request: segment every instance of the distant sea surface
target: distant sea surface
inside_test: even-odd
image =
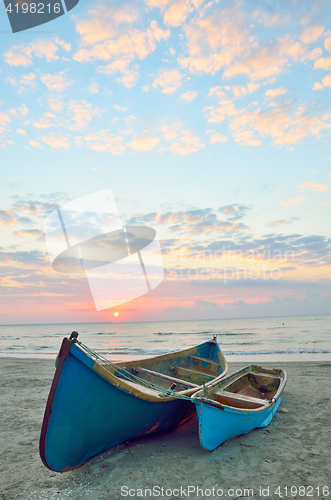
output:
[[[320,316],[272,317],[262,318],[205,320],[162,322],[119,323],[46,324],[42,325],[0,325],[0,356],[28,358],[56,358],[63,337],[68,336],[74,330],[79,332],[79,340],[94,350],[113,360],[125,360],[142,358],[162,354],[187,348],[202,343],[216,335],[219,343],[228,361],[237,361],[248,362],[281,360],[286,361],[331,361],[331,315]]]

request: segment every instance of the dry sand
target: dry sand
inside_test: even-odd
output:
[[[331,363],[296,362],[292,363],[277,363],[277,367],[286,369],[288,376],[288,382],[284,392],[280,409],[269,426],[230,440],[213,452],[204,451],[199,444],[196,418],[169,433],[119,446],[98,457],[76,470],[61,474],[50,471],[43,466],[38,453],[39,436],[45,405],[54,371],[54,362],[48,361],[0,358],[0,377],[1,383],[0,406],[1,417],[0,424],[0,478],[0,500],[80,499],[167,498],[220,498],[222,488],[224,497],[236,499],[251,497],[244,489],[252,488],[255,497],[278,499],[281,493],[285,499],[304,498],[326,499],[331,500],[331,406],[330,401]],[[229,366],[229,374],[244,365],[232,362]],[[296,493],[291,487],[305,487]],[[154,487],[154,496],[150,497],[150,490]],[[325,486],[330,487],[330,497],[327,493]],[[270,367],[276,364],[262,363]],[[269,487],[269,496],[265,489]]]

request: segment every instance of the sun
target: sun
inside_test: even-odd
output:
[[[115,312],[114,315],[116,317],[120,314],[117,312]]]

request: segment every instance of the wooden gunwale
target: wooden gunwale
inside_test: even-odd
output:
[[[128,369],[140,366],[144,363],[151,365],[151,364],[155,364],[159,361],[168,361],[173,359],[176,357],[180,357],[184,358],[190,355],[194,355],[198,346],[196,346],[181,351],[173,352],[167,354],[159,355],[143,360],[136,360],[127,362],[123,362],[117,363],[117,366],[122,367],[126,366],[127,370]],[[219,366],[224,368],[223,374],[227,373],[227,367],[225,359],[222,354],[221,356],[218,356],[219,362]],[[214,345],[218,344],[213,340],[208,341],[208,343]],[[215,361],[211,359],[211,361]]]

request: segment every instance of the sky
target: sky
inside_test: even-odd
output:
[[[170,320],[322,314],[331,314],[331,5],[328,0],[210,1],[196,0],[82,1],[63,16],[44,25],[13,34],[1,0],[0,9],[0,324]],[[112,189],[122,224],[150,226],[156,230],[162,251],[165,274],[163,282],[149,293],[116,308],[97,311],[85,276],[59,273],[51,268],[44,236],[45,217],[65,203],[108,188]]]

